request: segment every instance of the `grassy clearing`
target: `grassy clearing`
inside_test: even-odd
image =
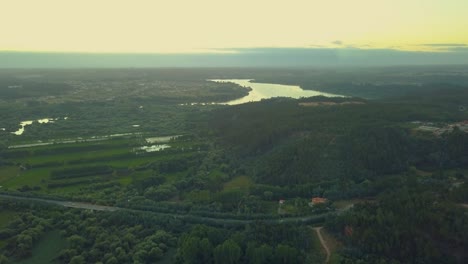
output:
[[[417,176],[424,177],[428,177],[432,175],[433,173],[434,172],[426,171],[413,167],[411,169]]]
[[[61,251],[66,247],[67,243],[66,239],[62,237],[58,230],[54,230],[47,233],[38,242],[34,247],[32,251],[32,257],[21,261],[16,264],[34,264],[41,263],[45,264],[52,263],[57,263],[56,259]]]
[[[0,167],[0,184],[2,184],[7,181],[16,176],[20,173],[20,171],[19,167],[15,166],[9,166],[5,167]]]
[[[245,176],[237,176],[232,179],[224,184],[224,188],[223,189],[224,191],[239,190],[248,190],[253,184],[253,182],[249,177]]]
[[[51,169],[44,168],[40,168],[42,169],[37,169],[24,171],[22,172],[18,175],[13,176],[7,181],[3,183],[4,187],[11,188],[18,188],[24,185],[35,186],[43,186],[42,182],[41,181],[49,178],[50,170]]]
[[[5,228],[11,220],[13,220],[17,214],[16,212],[8,210],[3,210],[1,211],[0,212],[0,228]]]
[[[125,177],[121,177],[116,181],[119,183],[124,186],[126,186],[132,183],[133,178],[131,177],[133,176],[129,176]]]
[[[343,209],[347,208],[352,205],[355,204],[363,202],[366,202],[366,200],[362,199],[352,199],[350,200],[342,200],[334,201],[333,204],[337,209]]]

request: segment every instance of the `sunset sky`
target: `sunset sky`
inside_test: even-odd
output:
[[[418,51],[449,51],[466,48],[468,43],[468,0],[462,0],[293,0],[184,0],[48,0],[0,0],[0,51],[89,52],[133,53],[193,53],[204,52],[223,53],[235,52],[240,48],[325,48],[392,49]]]

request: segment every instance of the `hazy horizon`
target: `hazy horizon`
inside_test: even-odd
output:
[[[341,49],[319,48],[254,48],[252,49],[238,49],[230,53],[175,53],[171,54],[151,53],[77,53],[55,52],[0,52],[0,68],[124,68],[133,67],[137,68],[166,67],[322,67],[345,66],[388,66],[411,65],[463,65],[468,64],[468,48],[459,48],[446,52],[421,52],[386,49],[367,49],[345,48]]]

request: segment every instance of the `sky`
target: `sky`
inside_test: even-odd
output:
[[[468,1],[464,0],[303,0],[183,0],[0,0],[0,50],[80,52],[129,52],[148,53],[213,52],[235,48],[274,47],[332,47],[395,48],[415,50],[424,50],[430,48],[424,44],[468,44],[468,14]]]
[[[450,53],[449,57],[458,52],[464,53],[468,48],[468,14],[468,0],[462,0],[268,0],[69,0],[0,0],[0,52],[85,53],[140,54],[218,54],[241,53],[254,50],[258,52],[289,49],[308,50],[334,49],[337,53],[354,49],[365,50],[390,50],[433,53],[437,52]]]

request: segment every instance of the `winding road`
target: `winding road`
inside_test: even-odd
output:
[[[187,213],[188,214],[174,213],[169,213],[157,212],[149,210],[135,209],[120,207],[99,205],[88,203],[68,201],[63,201],[48,199],[28,197],[19,196],[4,194],[0,194],[0,198],[19,200],[52,204],[69,208],[74,208],[91,210],[112,212],[119,211],[152,213],[156,215],[173,217],[173,218],[196,223],[203,223],[209,225],[222,225],[226,224],[231,225],[245,225],[259,220],[269,224],[305,224],[313,222],[318,222],[325,218],[326,216],[334,214],[340,214],[352,207],[351,206],[332,212],[317,215],[313,215],[298,217],[272,218],[268,219],[241,219],[217,217],[210,217]]]

